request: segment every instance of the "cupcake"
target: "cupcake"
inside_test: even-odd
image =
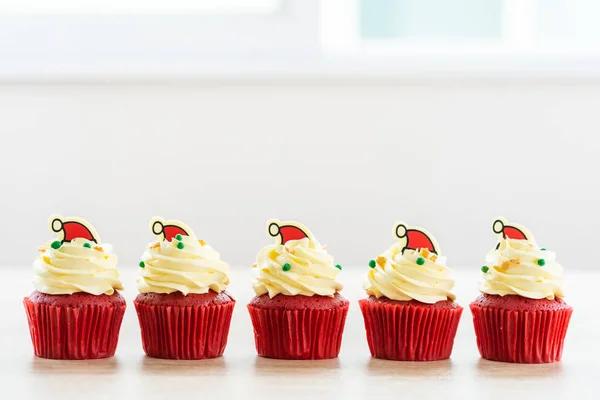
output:
[[[160,239],[149,244],[140,261],[140,276],[136,283],[140,293],[134,302],[140,325],[143,349],[148,356],[166,359],[203,359],[222,356],[226,346],[235,301],[225,290],[229,282],[229,265],[220,259],[220,255],[202,240],[198,239],[189,227],[179,221],[165,221],[160,218],[154,218],[150,225],[152,231]]]
[[[276,238],[276,243],[261,249],[253,268],[255,275],[253,286],[256,295],[249,304],[248,308],[253,325],[257,354],[264,357],[283,359],[328,359],[338,357],[349,303],[339,293],[343,286],[335,280],[342,267],[333,263],[333,259],[305,226],[295,222],[283,222],[272,220],[267,223],[268,234]]]
[[[561,360],[564,341],[573,309],[563,299],[563,283],[562,278],[563,268],[555,260],[555,254],[543,248],[539,248],[530,232],[522,226],[515,224],[508,224],[504,218],[498,218],[493,225],[493,232],[499,236],[499,242],[495,249],[488,253],[485,265],[481,268],[482,276],[480,287],[481,294],[470,306],[473,317],[478,348],[482,357],[489,360],[517,363],[549,363]]]
[[[58,234],[57,238],[38,248],[39,254],[34,263],[34,292],[23,300],[28,320],[29,328],[35,355],[42,358],[79,360],[111,357],[115,354],[122,320],[126,307],[126,302],[117,290],[123,289],[116,266],[117,258],[111,251],[110,244],[101,244],[99,237],[91,225],[80,218],[64,218],[57,215],[51,217],[49,223],[51,230]]]
[[[370,268],[365,285],[368,298],[358,301],[363,315],[369,349],[373,357],[390,360],[411,361],[430,361],[446,359],[450,357],[459,322],[463,309],[454,302],[456,296],[451,292],[455,282],[450,278],[451,271],[445,264],[445,257],[441,257],[439,248],[433,237],[422,228],[408,227],[403,223],[398,223],[394,231],[395,235],[400,241],[392,246],[384,253],[369,263]]]

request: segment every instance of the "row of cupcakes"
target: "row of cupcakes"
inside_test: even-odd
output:
[[[94,228],[83,219],[51,216],[49,225],[59,237],[38,249],[39,256],[34,263],[34,292],[24,300],[35,356],[57,359],[94,359],[114,356],[126,303],[118,291],[123,289],[116,266],[117,260],[110,245],[102,243]],[[140,261],[139,293],[134,302],[140,325],[143,349],[148,356],[169,359],[201,359],[221,356],[225,350],[235,300],[226,291],[229,281],[229,267],[215,251],[182,222],[154,218],[149,227],[159,239],[149,244]],[[247,304],[253,326],[257,353],[265,357],[285,359],[322,359],[338,357],[349,303],[341,294],[342,286],[336,279],[341,269],[305,225],[274,220],[267,223],[267,232],[277,240],[261,250],[253,267],[255,297]],[[493,232],[499,236],[497,246],[489,253],[481,270],[480,296],[470,304],[480,354],[485,359],[521,363],[546,363],[560,360],[564,341],[572,310],[563,300],[562,270],[553,253],[538,247],[528,229],[500,218],[493,223]],[[398,242],[370,262],[365,287],[367,298],[359,301],[372,357],[408,361],[431,361],[449,358],[463,309],[455,301],[451,273],[433,236],[423,229],[398,223],[393,230]]]

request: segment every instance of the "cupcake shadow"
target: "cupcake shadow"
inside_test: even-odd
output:
[[[61,360],[33,357],[30,364],[30,370],[36,374],[63,375],[77,375],[86,374],[111,375],[119,373],[121,366],[116,356],[102,359],[86,360]]]
[[[397,361],[371,358],[366,365],[367,375],[377,377],[398,377],[405,378],[440,377],[450,375],[453,367],[451,359],[436,361],[421,362],[409,361]]]
[[[333,375],[339,373],[340,363],[339,358],[320,360],[292,360],[274,359],[256,356],[254,363],[253,375],[258,376],[272,376],[276,375],[297,376],[305,376],[317,374],[321,375]]]
[[[563,367],[561,362],[537,364],[521,364],[492,361],[480,358],[476,365],[476,373],[478,377],[503,380],[507,378],[524,379],[553,379],[558,377],[563,374]]]
[[[140,365],[142,373],[146,375],[175,376],[188,376],[192,375],[213,376],[224,375],[226,372],[227,365],[224,357],[219,357],[200,360],[178,360],[162,359],[143,356]]]

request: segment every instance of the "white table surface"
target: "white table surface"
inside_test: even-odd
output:
[[[174,361],[154,359],[145,356],[142,351],[136,315],[131,300],[136,296],[135,281],[137,269],[121,267],[128,307],[124,320],[116,356],[110,359],[86,361],[66,361],[41,359],[33,356],[22,299],[32,291],[30,265],[19,268],[1,269],[3,282],[0,297],[0,399],[47,399],[56,398],[117,399],[200,398],[223,399],[251,398],[264,399],[334,399],[339,398],[382,399],[391,397],[401,399],[505,399],[509,398],[550,399],[600,399],[600,317],[596,288],[600,279],[600,273],[579,273],[567,270],[567,300],[575,309],[567,337],[562,362],[553,364],[525,365],[498,363],[479,359],[468,303],[477,296],[476,283],[478,276],[478,268],[455,274],[457,302],[465,308],[456,339],[452,359],[443,361],[423,363],[397,362],[372,359],[369,353],[357,300],[364,296],[360,285],[368,267],[344,269],[340,277],[345,286],[343,293],[351,302],[341,353],[339,359],[318,361],[291,361],[264,359],[255,355],[251,323],[245,306],[253,294],[251,289],[249,269],[235,269],[229,291],[237,299],[227,348],[223,357],[211,360],[191,361]]]

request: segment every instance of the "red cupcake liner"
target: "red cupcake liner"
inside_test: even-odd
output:
[[[44,304],[33,303],[26,297],[23,302],[26,310],[31,338],[35,355],[42,358],[78,360],[107,358],[113,356],[117,348],[119,333],[126,306],[106,306],[60,307]]]
[[[235,302],[225,304],[196,306],[171,306],[149,305],[134,301],[135,306],[140,324],[143,348],[146,354],[151,357],[167,359],[188,360],[202,359],[218,357],[222,355],[226,347],[231,320]]]
[[[363,298],[359,303],[363,315],[369,348],[373,357],[382,359],[404,361],[432,361],[446,359],[451,356],[454,340],[463,309],[459,307],[450,309],[427,307],[412,304],[408,305],[373,302]]]
[[[256,349],[259,356],[280,359],[309,360],[328,359],[335,358],[339,355],[346,318],[349,307],[349,301],[342,306],[331,309],[306,309],[302,310],[264,309],[248,304],[248,309],[253,323]]]
[[[489,360],[516,363],[549,363],[561,360],[564,342],[572,312],[572,308],[557,310],[516,311],[483,307],[471,304],[470,308],[472,313],[479,351],[482,357]]]

